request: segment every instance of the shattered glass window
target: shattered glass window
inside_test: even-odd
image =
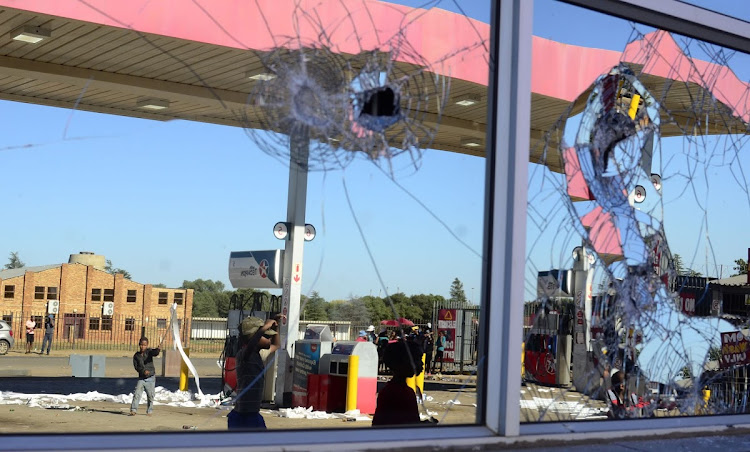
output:
[[[152,1],[64,0],[52,2],[0,1],[0,115],[5,126],[0,151],[3,222],[0,283],[16,288],[15,297],[2,302],[17,337],[0,361],[0,372],[24,378],[4,378],[0,401],[0,434],[59,432],[227,431],[229,414],[249,396],[270,429],[371,427],[379,394],[394,378],[395,369],[416,375],[401,386],[395,417],[424,427],[481,423],[476,379],[484,358],[479,355],[485,203],[485,165],[487,124],[491,1],[418,0],[190,0]],[[144,373],[132,364],[142,336],[164,351],[155,359],[156,379],[151,413],[148,386],[138,405]],[[30,315],[57,318],[54,328],[39,332],[28,356],[22,330]],[[98,378],[72,378],[78,367],[74,355],[107,358]],[[251,313],[275,332],[253,342],[242,319]],[[55,300],[34,301],[34,286],[59,287]],[[43,366],[33,361],[49,333],[53,351]],[[250,343],[281,347],[275,353],[245,352]],[[402,361],[389,359],[388,344],[409,345],[396,352]],[[242,259],[263,255],[247,265],[233,267],[233,254]],[[54,377],[66,381],[53,388],[43,383]]]
[[[528,183],[527,248],[524,307],[523,385],[521,389],[521,422],[629,419],[747,413],[750,284],[747,273],[750,245],[746,231],[750,215],[748,125],[750,118],[747,99],[750,88],[750,58],[743,53],[640,24],[551,1],[535,2],[532,79],[531,158]]]

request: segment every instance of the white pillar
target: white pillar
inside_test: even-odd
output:
[[[593,364],[590,357],[591,347],[591,340],[590,333],[592,309],[592,292],[593,270],[588,258],[590,251],[581,246],[573,267],[574,281],[574,291],[575,315],[574,319],[572,359],[573,367],[573,384],[579,392],[590,394],[598,389],[599,381],[593,373]]]
[[[301,291],[305,217],[309,148],[309,133],[304,129],[290,135],[290,165],[288,194],[287,221],[290,225],[289,238],[286,242],[283,260],[283,279],[282,314],[286,315],[286,321],[280,324],[281,344],[276,358],[277,368],[274,399],[277,406],[290,406],[291,400],[294,348],[298,335],[300,312],[300,299]]]

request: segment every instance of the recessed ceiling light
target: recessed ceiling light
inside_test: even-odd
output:
[[[151,110],[161,110],[169,108],[170,102],[164,99],[147,98],[143,98],[138,100],[136,105],[139,108]]]
[[[35,44],[47,38],[51,37],[51,30],[35,26],[27,25],[17,28],[11,32],[10,36],[14,40]]]
[[[252,80],[259,81],[268,81],[276,78],[276,75],[265,71],[265,68],[261,68],[259,69],[246,72],[246,77]]]
[[[483,144],[481,139],[469,137],[464,137],[466,138],[461,138],[460,143],[462,146],[467,147],[481,147]]]
[[[471,106],[476,104],[481,101],[481,96],[477,94],[472,93],[468,93],[460,96],[457,96],[454,100],[455,104],[462,106]]]

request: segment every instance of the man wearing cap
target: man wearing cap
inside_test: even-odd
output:
[[[369,342],[375,343],[376,345],[377,341],[377,336],[375,333],[375,329],[374,325],[369,325],[367,329],[366,328],[367,335]]]
[[[359,334],[356,340],[358,342],[368,342],[367,334],[365,330],[361,330],[360,329]]]
[[[241,429],[266,429],[264,418],[260,415],[260,405],[262,400],[264,384],[264,363],[260,353],[261,350],[268,350],[269,354],[275,352],[279,347],[280,340],[276,330],[281,315],[277,315],[274,319],[264,321],[257,317],[246,317],[241,324],[240,349],[236,356],[237,384],[237,396],[234,409],[227,415],[228,429],[232,430]]]

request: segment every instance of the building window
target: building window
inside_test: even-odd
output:
[[[157,319],[157,329],[165,329],[167,326],[167,319],[161,318],[159,319]]]
[[[101,301],[101,289],[92,288],[91,295],[91,301]]]
[[[6,285],[4,288],[4,298],[14,298],[15,292],[15,286],[13,285]]]
[[[36,325],[35,326],[36,329],[42,328],[43,324],[43,316],[32,316],[33,323],[34,321]]]
[[[182,293],[175,293],[174,296],[174,300],[178,305],[182,305],[183,303],[184,294]]]
[[[130,303],[135,303],[136,301],[137,295],[137,291],[135,290],[128,290],[127,293],[127,302]]]
[[[101,319],[101,330],[106,331],[111,331],[112,329],[112,316],[104,315],[103,315]]]
[[[159,292],[158,303],[159,304],[168,304],[168,292]]]
[[[57,300],[58,288],[56,287],[48,287],[47,290],[47,299],[50,300]]]
[[[7,314],[2,316],[2,320],[6,322],[10,325],[12,325],[13,317],[13,315],[11,314]]]
[[[89,330],[99,330],[100,326],[100,318],[96,317],[90,317],[89,320]]]
[[[104,293],[103,300],[105,302],[113,302],[114,300],[114,289],[104,289]]]
[[[135,328],[135,319],[133,318],[127,318],[125,321],[125,331],[133,331]]]
[[[44,300],[45,298],[45,287],[41,286],[36,286],[35,288],[35,292],[34,299],[40,300]]]

